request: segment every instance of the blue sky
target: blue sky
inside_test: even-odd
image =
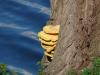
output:
[[[24,75],[36,75],[36,73],[39,67],[36,63],[42,58],[43,54],[43,50],[40,45],[40,42],[38,40],[37,33],[42,30],[42,28],[46,23],[49,19],[50,11],[50,5],[49,0],[4,0],[0,0],[0,63],[4,63],[7,64],[9,69],[18,71]]]

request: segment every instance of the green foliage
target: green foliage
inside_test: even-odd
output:
[[[7,68],[5,64],[0,64],[0,75],[5,75]]]
[[[45,67],[45,66],[40,60],[38,63],[40,66],[40,68],[38,72],[38,75],[46,75],[44,71]]]
[[[12,72],[8,71],[6,64],[0,64],[0,75],[17,75],[17,73],[16,72]]]
[[[93,63],[92,75],[100,75],[100,58],[96,58],[94,62]]]
[[[44,75],[46,74],[42,71],[44,70],[40,70],[38,73],[38,75]]]
[[[91,70],[87,68],[85,68],[82,73],[82,75],[91,75]]]

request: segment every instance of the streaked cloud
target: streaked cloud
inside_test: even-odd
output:
[[[31,38],[37,41],[39,41],[38,38],[37,33],[36,33],[32,31],[25,31],[20,34],[29,38]]]
[[[29,38],[33,39],[37,41],[39,41],[38,38],[37,33],[32,31],[28,31],[27,32],[28,28],[18,26],[15,24],[10,24],[0,23],[0,28],[4,27],[5,28],[11,28],[15,29],[22,30],[19,34]]]
[[[40,9],[41,14],[42,13],[46,13],[44,14],[50,15],[50,8],[48,8],[37,3],[29,2],[29,0],[25,1],[27,0],[12,0],[14,1],[22,4],[28,6],[35,8]]]
[[[26,75],[35,75],[29,72],[24,69],[20,68],[10,65],[6,66],[8,67],[8,69],[12,70],[21,74]]]
[[[11,28],[16,29],[20,29],[22,30],[29,29],[24,27],[18,26],[16,24],[10,23],[12,24],[0,23],[0,27]]]

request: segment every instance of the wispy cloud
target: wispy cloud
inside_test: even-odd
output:
[[[37,33],[36,33],[32,31],[25,31],[20,34],[29,38],[31,38],[37,41],[39,41],[38,38]]]
[[[28,31],[27,32],[28,28],[18,26],[15,24],[10,24],[0,23],[0,28],[4,27],[7,28],[11,28],[15,29],[22,30],[19,34],[29,38],[31,38],[37,41],[39,41],[38,38],[37,33],[32,31]]]
[[[11,28],[16,29],[20,29],[22,30],[29,29],[24,27],[18,26],[17,25],[12,23],[10,24],[0,23],[0,27]]]
[[[12,0],[15,1],[24,5],[28,6],[39,9],[41,10],[39,11],[48,15],[50,15],[50,8],[48,8],[37,3],[30,2],[29,0],[28,1],[24,0]]]
[[[26,75],[35,75],[29,72],[24,69],[20,68],[10,65],[6,66],[8,67],[8,69],[12,70],[21,74]]]

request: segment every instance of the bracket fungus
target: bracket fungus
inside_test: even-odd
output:
[[[59,31],[60,25],[47,25],[43,27],[43,31],[40,31],[38,34],[39,39],[41,43],[41,45],[44,50],[45,57],[46,55],[48,59],[48,61],[53,59],[54,52],[54,48],[55,49],[58,38]]]
[[[56,26],[50,25],[46,25],[48,26],[43,27],[43,31],[48,34],[55,35],[57,35],[59,32],[60,25],[54,25]]]
[[[43,48],[47,51],[45,52],[50,52],[54,49],[56,45],[51,46],[49,45],[41,44],[42,48]]]
[[[56,42],[52,42],[52,41],[49,42],[44,40],[40,38],[39,39],[41,42],[42,43],[46,45],[48,45],[52,46],[56,44]]]
[[[42,39],[46,41],[53,41],[54,42],[58,40],[58,36],[57,35],[53,35],[45,33],[44,31],[40,31],[38,34],[38,36]]]

